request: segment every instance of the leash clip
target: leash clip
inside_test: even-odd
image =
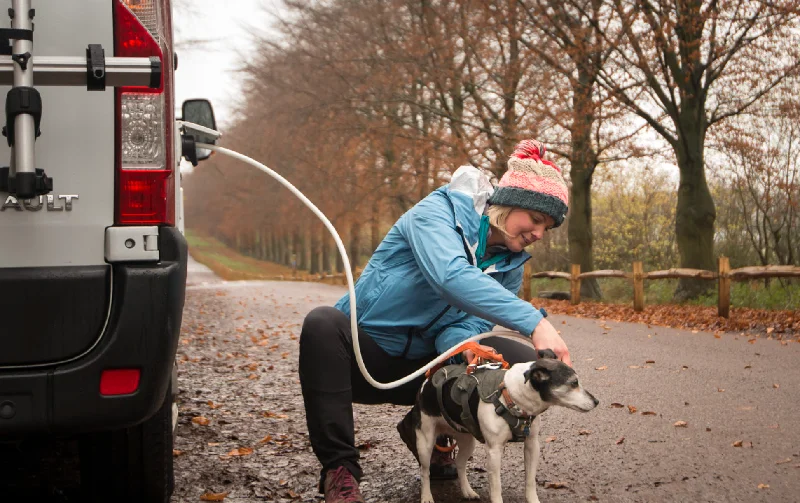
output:
[[[479,365],[475,368],[479,369],[482,369],[497,370],[501,368],[502,364],[498,362],[493,362],[495,363],[488,363],[480,365]]]

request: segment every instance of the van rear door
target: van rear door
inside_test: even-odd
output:
[[[99,338],[110,314],[111,296],[111,268],[104,259],[105,228],[114,225],[115,196],[115,88],[90,92],[84,87],[55,87],[37,86],[34,76],[34,84],[41,94],[43,107],[40,136],[35,143],[35,164],[53,178],[53,193],[30,200],[19,201],[5,193],[0,193],[0,361],[0,367],[46,364],[76,357],[87,351]],[[108,57],[114,54],[114,4],[111,0],[41,1],[35,7],[33,51],[34,66],[37,56],[85,56],[88,44],[102,44]],[[0,142],[0,166],[9,164],[10,150],[5,140]],[[10,87],[0,87],[0,96],[4,99]]]

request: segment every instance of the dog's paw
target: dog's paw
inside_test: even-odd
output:
[[[472,488],[468,488],[468,491],[463,491],[462,489],[462,495],[463,499],[470,500],[480,500],[480,495],[473,490]]]
[[[421,500],[421,503],[434,503],[433,497],[431,496],[426,496],[428,497],[423,496]]]

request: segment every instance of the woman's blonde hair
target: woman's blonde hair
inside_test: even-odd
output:
[[[487,215],[491,226],[496,228],[506,235],[509,235],[505,227],[506,220],[512,211],[519,209],[527,212],[532,215],[537,215],[541,213],[533,210],[528,210],[511,206],[501,205],[490,205],[487,210]]]

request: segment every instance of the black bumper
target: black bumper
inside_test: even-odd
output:
[[[179,336],[185,295],[187,244],[182,234],[176,228],[161,228],[159,243],[161,261],[157,264],[113,265],[113,299],[108,324],[98,343],[84,356],[68,363],[33,369],[0,370],[0,437],[13,437],[34,433],[65,435],[127,427],[141,422],[151,416],[163,402],[171,376]],[[100,375],[104,369],[137,368],[142,371],[138,391],[128,395],[108,397],[99,394]]]

